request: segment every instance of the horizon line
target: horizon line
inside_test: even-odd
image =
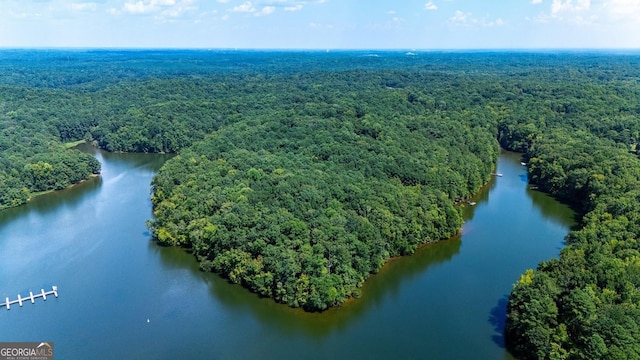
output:
[[[614,47],[610,48],[600,47],[543,47],[521,48],[427,48],[331,48],[281,48],[275,47],[271,48],[251,47],[149,47],[143,46],[139,47],[127,46],[109,47],[111,46],[97,47],[73,46],[4,46],[0,45],[0,50],[74,50],[78,51],[85,50],[119,50],[142,51],[146,50],[179,51],[270,51],[293,52],[322,52],[365,51],[398,52],[406,51],[411,52],[548,52],[552,51],[569,52],[606,52],[610,51],[619,52],[623,51],[630,52],[640,52],[640,47],[636,48],[632,47]]]

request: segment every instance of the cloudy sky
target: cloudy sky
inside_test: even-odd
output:
[[[576,48],[640,48],[640,0],[339,0],[31,0],[0,0],[0,47],[100,47],[169,48],[227,48],[394,49],[435,49]]]

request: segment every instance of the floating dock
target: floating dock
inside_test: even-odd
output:
[[[11,300],[7,296],[5,302],[0,303],[0,306],[6,306],[7,310],[10,310],[11,305],[18,303],[21,308],[24,302],[30,300],[32,304],[35,303],[35,298],[41,298],[46,301],[48,295],[53,295],[57,298],[58,297],[57,286],[52,286],[52,291],[46,291],[42,288],[41,291],[42,292],[34,294],[31,290],[28,295],[30,296],[22,297],[19,293],[16,300]]]

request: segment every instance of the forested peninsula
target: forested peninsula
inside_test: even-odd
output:
[[[573,205],[581,215],[580,226],[569,235],[558,259],[550,259],[516,279],[507,308],[506,339],[508,348],[519,358],[553,359],[640,358],[640,162],[637,149],[640,138],[640,54],[595,52],[434,52],[409,55],[397,52],[123,51],[0,51],[0,208],[22,204],[34,193],[68,186],[100,171],[96,159],[62,144],[83,139],[109,151],[177,153],[152,180],[153,219],[148,222],[154,238],[161,244],[184,247],[195,255],[204,271],[213,271],[263,296],[312,311],[322,310],[358,296],[360,285],[392,256],[412,254],[419,245],[445,239],[458,232],[461,225],[460,206],[486,183],[494,169],[499,147],[522,152],[533,185]]]

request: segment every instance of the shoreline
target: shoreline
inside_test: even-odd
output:
[[[91,174],[86,178],[76,183],[70,185],[62,189],[54,189],[38,192],[31,194],[25,203],[18,205],[1,209],[0,210],[18,207],[29,203],[36,198],[40,196],[48,194],[66,190],[74,188],[86,182],[100,177],[100,174]]]

